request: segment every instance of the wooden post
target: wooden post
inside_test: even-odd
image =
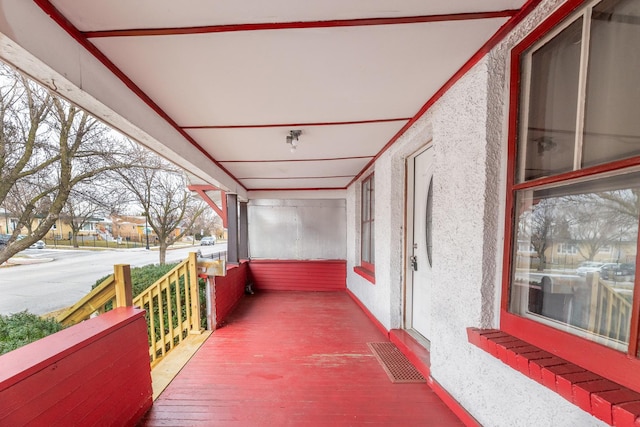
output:
[[[200,324],[200,302],[198,288],[197,259],[197,253],[191,252],[193,253],[189,253],[188,264],[189,287],[191,303],[191,328],[190,333],[199,334],[203,331]]]
[[[247,202],[239,202],[239,238],[238,243],[239,249],[238,256],[238,260],[247,259],[249,258],[248,245],[248,223]]]
[[[227,255],[227,260],[229,263],[236,264],[239,262],[239,247],[238,240],[239,236],[238,223],[238,199],[237,194],[227,194],[227,222],[228,226]]]
[[[130,271],[130,266],[126,264],[119,264],[114,266],[115,289],[116,301],[115,307],[129,307],[133,305],[132,286]]]
[[[207,310],[207,329],[213,331],[217,328],[216,309],[216,299],[215,276],[208,276],[206,280],[206,288]]]

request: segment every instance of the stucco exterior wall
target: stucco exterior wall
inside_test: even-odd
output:
[[[375,173],[376,285],[372,284],[352,272],[359,259],[360,183],[356,183],[347,190],[347,231],[348,287],[388,329],[403,326],[404,227],[405,161],[408,156],[427,143],[433,144],[435,164],[433,206],[433,304],[430,308],[432,328],[431,345],[431,376],[484,426],[599,426],[604,424],[558,395],[467,342],[466,327],[499,327],[506,167],[507,150],[508,66],[510,49],[562,2],[555,0],[544,2],[494,50],[476,65],[444,95],[388,150],[377,160],[372,169]]]

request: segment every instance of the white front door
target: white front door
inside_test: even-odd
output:
[[[433,185],[432,180],[434,166],[433,161],[433,150],[430,146],[408,159],[407,171],[408,175],[408,214],[407,223],[409,227],[408,241],[408,264],[406,314],[405,319],[407,328],[412,329],[428,340],[430,336],[430,311],[432,295],[432,261],[431,220]]]

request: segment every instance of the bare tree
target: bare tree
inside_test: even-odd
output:
[[[19,226],[14,230],[6,246],[0,248],[0,264],[42,238],[56,222],[74,186],[91,180],[105,172],[135,164],[136,160],[127,149],[126,145],[115,143],[106,126],[87,113],[63,100],[52,95],[45,89],[5,66],[0,65],[0,203],[8,209],[7,203],[16,202],[11,211],[18,219]],[[28,229],[28,235],[21,239],[17,239],[22,227]],[[33,225],[34,216],[39,216],[40,223]]]
[[[81,230],[85,229],[87,224],[89,224],[91,220],[94,220],[103,210],[101,204],[95,203],[92,199],[87,200],[82,197],[83,193],[72,191],[66,203],[61,215],[61,219],[65,222],[68,223],[71,229],[71,239],[73,247],[79,247],[78,240],[78,236]]]
[[[159,250],[159,264],[165,264],[167,248],[188,233],[192,228],[193,224],[200,216],[205,208],[204,204],[193,196],[187,189],[188,184],[184,173],[165,162],[154,154],[140,147],[138,156],[144,159],[139,167],[119,170],[122,182],[132,193],[136,201],[142,208],[148,223],[158,238]]]
[[[218,237],[220,237],[224,230],[221,218],[211,209],[209,208],[204,210],[202,214],[193,225],[193,234],[210,235],[208,234]]]
[[[578,250],[583,258],[587,260],[594,260],[601,248],[612,245],[629,235],[629,232],[636,229],[639,206],[637,190],[613,190],[594,193],[575,195],[565,197],[566,214],[570,219],[571,225],[570,230],[573,240],[579,243]]]
[[[130,200],[126,190],[122,187],[108,175],[103,176],[99,175],[76,185],[70,193],[64,208],[61,214],[62,221],[70,225],[71,231],[71,238],[73,247],[78,247],[78,235],[91,221],[104,216],[104,213],[112,213],[118,211],[122,206],[127,204]]]
[[[556,220],[556,205],[553,200],[547,199],[541,199],[528,210],[521,214],[519,224],[519,236],[526,237],[530,240],[531,245],[537,254],[539,259],[538,270],[541,271],[546,268],[546,253],[547,249],[553,246],[553,230]]]

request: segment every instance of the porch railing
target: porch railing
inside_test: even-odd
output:
[[[197,253],[190,253],[188,258],[180,263],[169,272],[134,298],[132,298],[132,287],[130,275],[130,267],[126,265],[114,265],[114,274],[110,276],[68,310],[56,318],[58,321],[69,326],[116,307],[137,306],[144,309],[148,327],[149,351],[150,361],[152,368],[163,357],[185,340],[189,334],[198,334],[203,331],[202,322],[207,320],[201,314],[201,305],[206,299],[200,297],[200,286],[198,282],[198,273],[207,276],[224,275],[225,264],[224,260],[203,260],[198,262]]]
[[[594,274],[594,278],[592,287],[591,306],[588,330],[597,334],[623,342],[627,341],[629,336],[629,327],[632,308],[631,302],[601,279]]]
[[[132,306],[132,288],[130,272],[130,265],[114,265],[114,273],[108,277],[95,288],[91,292],[81,299],[69,309],[58,316],[56,320],[66,326],[70,326],[90,318],[94,315],[103,313],[112,307],[119,307]]]
[[[136,306],[145,309],[149,333],[149,353],[152,367],[164,356],[183,341],[191,333],[201,333],[203,329],[201,325],[200,304],[197,270],[197,259],[195,253],[191,253],[188,259],[182,262],[136,297],[132,302]]]

